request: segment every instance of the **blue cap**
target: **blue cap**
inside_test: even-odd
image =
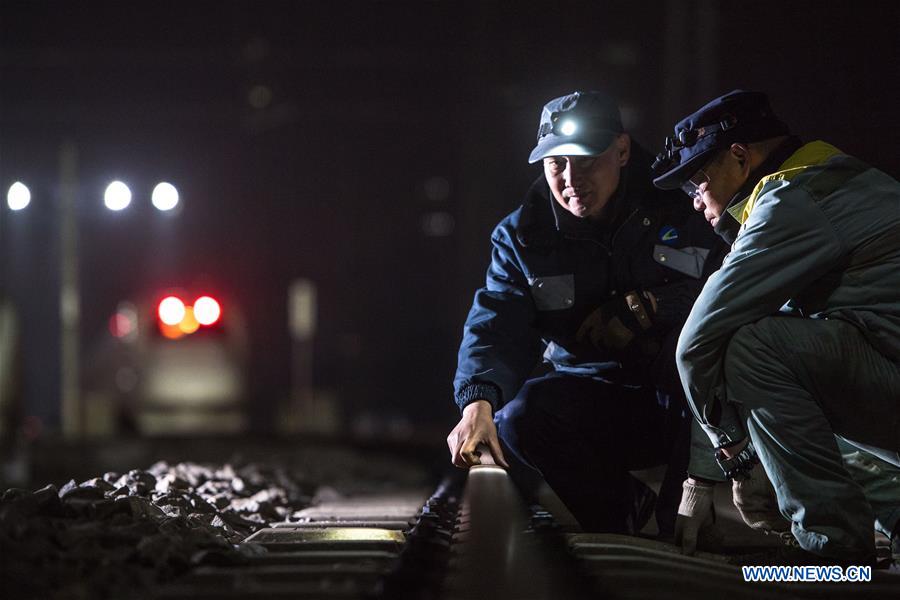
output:
[[[750,143],[790,134],[789,129],[772,111],[765,93],[751,91],[735,90],[713,100],[675,125],[674,136],[666,138],[664,151],[658,155],[653,165],[654,185],[663,189],[677,189],[711,159],[716,151],[727,148],[734,143]]]
[[[548,156],[595,156],[603,153],[609,146],[615,137],[623,132],[620,114],[616,101],[601,92],[576,92],[554,99],[544,106],[541,115],[536,147],[532,151],[529,157],[529,163],[534,163]]]

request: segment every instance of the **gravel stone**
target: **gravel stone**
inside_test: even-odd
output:
[[[255,531],[309,505],[313,490],[283,470],[249,464],[239,467],[157,462],[146,471],[134,469],[124,474],[109,472],[78,484],[72,479],[60,488],[52,485],[33,491],[12,488],[0,494],[0,552],[9,581],[4,589],[15,597],[67,598],[136,598],[152,586],[167,582],[199,564],[239,564],[265,548],[236,545]]]

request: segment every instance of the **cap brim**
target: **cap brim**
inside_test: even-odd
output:
[[[607,149],[618,134],[614,132],[608,132],[598,135],[588,143],[575,142],[572,137],[557,136],[552,134],[545,136],[530,153],[528,162],[532,164],[548,156],[596,156],[601,154]]]
[[[713,146],[693,156],[685,162],[680,164],[658,177],[654,178],[653,183],[657,188],[668,190],[678,189],[711,158],[711,156],[718,148]]]

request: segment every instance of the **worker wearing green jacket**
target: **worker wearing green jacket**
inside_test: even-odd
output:
[[[685,489],[707,477],[743,480],[760,460],[776,491],[780,511],[791,523],[791,532],[804,550],[838,561],[861,564],[874,561],[873,508],[844,465],[834,435],[900,467],[900,182],[822,141],[802,144],[772,112],[765,94],[737,90],[712,101],[677,124],[664,152],[657,158],[655,185],[667,189],[682,187],[716,230],[735,239],[721,269],[710,277],[688,317],[678,342],[677,361],[690,408],[711,441],[710,450],[694,452]]]

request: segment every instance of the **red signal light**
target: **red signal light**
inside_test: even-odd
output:
[[[158,312],[159,319],[165,324],[171,326],[176,326],[181,322],[185,315],[186,310],[183,302],[178,298],[174,296],[168,296],[159,303]]]
[[[209,296],[202,296],[195,301],[193,307],[194,316],[200,325],[208,326],[217,322],[221,316],[221,309],[220,305],[216,300]]]

